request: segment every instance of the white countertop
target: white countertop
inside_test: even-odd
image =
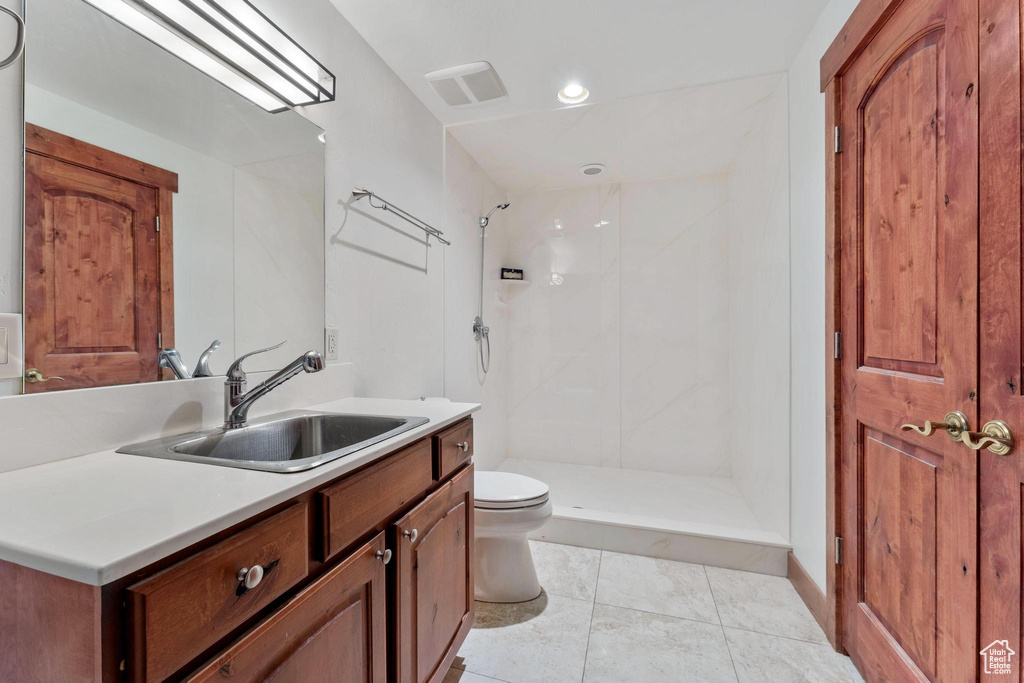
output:
[[[0,559],[91,585],[105,585],[278,504],[380,457],[383,453],[412,442],[479,409],[479,404],[427,401],[348,398],[308,408],[327,412],[426,417],[430,422],[338,460],[304,472],[280,474],[122,454],[109,450],[0,474]]]

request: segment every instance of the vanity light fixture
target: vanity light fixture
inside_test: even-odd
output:
[[[278,113],[294,107],[333,101],[335,97],[335,76],[247,0],[85,0],[91,5],[271,113]]]
[[[578,104],[584,102],[589,96],[589,90],[578,83],[570,83],[558,92],[557,96],[560,102],[567,104]]]

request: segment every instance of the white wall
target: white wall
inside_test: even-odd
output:
[[[298,5],[292,0],[264,0],[260,9],[337,75],[337,101],[310,107],[301,112],[326,131],[326,325],[340,329],[340,360],[351,362],[357,378],[356,395],[401,398],[440,395],[443,391],[444,331],[443,288],[444,247],[432,239],[428,248],[423,233],[389,213],[370,208],[366,200],[351,203],[351,188],[363,185],[434,226],[443,225],[443,127],[327,0],[309,0]]]
[[[786,75],[780,75],[757,124],[747,136],[729,181],[728,239],[729,245],[728,271],[729,425],[723,430],[729,433],[730,461],[734,480],[763,527],[787,537],[789,533],[790,330],[789,269],[789,185]]]
[[[445,234],[453,243],[445,249],[444,299],[445,303],[445,396],[455,401],[483,403],[483,409],[474,415],[474,459],[479,469],[494,470],[505,458],[506,428],[506,393],[508,330],[507,321],[497,299],[496,280],[503,264],[508,233],[507,212],[495,212],[486,232],[484,271],[484,322],[490,329],[491,360],[487,374],[482,372],[480,350],[472,332],[472,322],[479,310],[480,247],[481,233],[478,219],[498,204],[507,201],[507,197],[449,133],[445,133]]]
[[[173,200],[174,236],[174,269],[175,345],[191,369],[202,351],[215,339],[221,339],[222,349],[214,356],[215,368],[225,372],[236,349],[233,317],[224,313],[233,311],[234,171],[230,165],[160,137],[33,85],[26,84],[25,116],[27,121],[179,174],[179,189]],[[270,369],[261,363],[252,367]]]
[[[825,404],[824,381],[826,342],[824,338],[824,289],[825,147],[826,141],[824,96],[820,94],[819,60],[857,5],[857,0],[830,0],[789,70],[789,110],[791,222],[790,248],[791,270],[791,352],[792,380],[791,417],[791,541],[797,558],[823,591],[826,584],[825,470]]]

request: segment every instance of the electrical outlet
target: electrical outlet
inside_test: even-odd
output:
[[[339,330],[336,328],[325,328],[325,359],[328,361],[335,361],[339,359]]]

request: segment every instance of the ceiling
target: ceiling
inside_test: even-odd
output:
[[[749,135],[777,98],[786,98],[785,76],[774,74],[552,111],[534,113],[511,118],[449,126],[448,130],[498,185],[510,194],[615,183],[727,173],[732,169]],[[603,163],[608,168],[598,176],[584,176],[578,168],[584,163]]]
[[[590,89],[592,103],[786,70],[828,0],[332,0],[334,5],[443,124],[513,116],[560,107],[555,93],[570,81],[577,81]],[[509,99],[462,109],[447,107],[425,81],[422,74],[438,69],[482,60],[491,62],[509,91]]]

